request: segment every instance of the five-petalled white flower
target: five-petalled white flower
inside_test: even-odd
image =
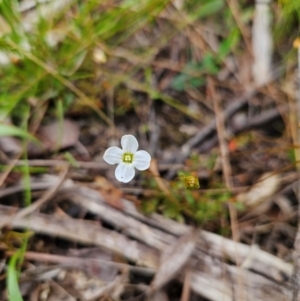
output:
[[[132,135],[124,135],[121,139],[121,143],[122,149],[118,147],[111,147],[106,150],[103,156],[103,158],[107,163],[112,164],[118,164],[118,165],[115,171],[115,176],[117,180],[121,182],[126,183],[130,182],[133,178],[135,174],[135,168],[139,170],[144,170],[148,169],[150,165],[151,157],[149,153],[143,150],[138,151],[138,142],[136,138]]]

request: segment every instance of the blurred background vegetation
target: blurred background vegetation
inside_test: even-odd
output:
[[[28,141],[39,139],[37,132],[40,126],[55,118],[62,121],[66,115],[76,120],[95,118],[99,124],[98,134],[107,137],[107,129],[132,128],[136,121],[135,114],[139,116],[139,130],[147,134],[151,130],[143,118],[151,104],[156,101],[171,108],[164,111],[165,116],[172,119],[174,127],[161,135],[179,148],[187,136],[178,134],[179,127],[191,121],[200,127],[212,118],[206,115],[206,111],[210,111],[212,106],[206,98],[208,76],[216,77],[222,87],[226,105],[235,94],[251,85],[251,29],[255,7],[253,1],[214,0],[190,1],[151,0],[139,1],[128,0],[122,1],[76,0],[57,1],[1,0],[0,5],[0,136],[17,136],[24,139],[23,157],[34,156],[28,149]],[[269,3],[273,26],[272,37],[273,43],[272,64],[277,67],[295,66],[296,52],[292,45],[299,32],[300,2],[295,0],[282,0]],[[204,210],[202,204],[197,203],[201,208],[196,208],[197,220],[211,219],[209,212],[222,211],[222,205],[214,209],[215,205],[209,202],[210,197],[201,196],[208,200],[209,208]],[[204,164],[211,172],[216,158],[216,152],[202,162],[194,161],[191,153],[191,172]],[[178,202],[183,199],[188,211],[193,212],[195,204],[191,192],[185,192],[176,196]],[[181,220],[181,208],[167,207],[166,215]],[[159,197],[144,203],[146,213],[156,209],[155,204],[159,203]],[[230,79],[222,82],[222,74],[231,71]],[[224,188],[221,178],[213,188]],[[233,60],[234,65],[241,64],[241,68],[229,67]],[[221,193],[219,199],[226,199],[229,195]],[[156,181],[150,180],[148,186],[152,188]],[[175,191],[181,190],[180,184],[175,184]],[[195,109],[194,101],[203,111]],[[100,145],[100,153],[105,146],[106,142]],[[90,143],[88,139],[83,138],[83,142]],[[30,203],[30,192],[26,202]],[[30,172],[28,167],[26,171],[28,177]]]
[[[13,136],[22,139],[22,148],[18,151],[4,150],[0,157],[8,159],[15,157],[26,159],[23,167],[18,167],[27,184],[23,205],[32,203],[29,180],[31,173],[43,173],[45,169],[31,167],[25,162],[29,158],[53,158],[58,154],[60,146],[51,147],[52,153],[32,151],[31,141],[38,145],[40,126],[49,124],[54,118],[62,122],[66,116],[79,123],[81,128],[81,141],[88,149],[92,160],[107,147],[107,140],[122,133],[137,130],[146,141],[153,130],[152,124],[146,121],[155,108],[162,119],[172,119],[160,137],[162,147],[171,144],[174,148],[173,157],[189,135],[180,133],[180,127],[195,125],[196,129],[191,127],[194,134],[213,118],[213,106],[208,97],[207,77],[214,78],[220,87],[225,108],[235,96],[247,90],[253,83],[251,72],[253,56],[251,45],[251,31],[255,10],[255,1],[247,0],[185,0],[126,0],[122,1],[106,0],[68,0],[60,1],[0,0],[0,136]],[[200,192],[185,190],[184,182],[177,179],[169,187],[170,198],[163,189],[156,194],[145,196],[142,208],[145,213],[158,212],[183,223],[187,216],[217,232],[230,233],[229,223],[221,228],[219,222],[215,223],[215,219],[228,219],[224,204],[233,196],[224,185],[222,177],[219,173],[206,187],[213,190],[201,193],[202,202],[198,202]],[[295,79],[289,69],[296,67],[297,55],[292,42],[299,36],[300,0],[280,0],[270,2],[273,50],[271,62],[274,70],[284,69],[282,77],[291,77],[290,83],[294,83]],[[193,173],[204,167],[212,175],[218,151],[213,151],[201,157],[190,154],[185,171],[178,176]],[[160,184],[150,175],[146,175],[138,184],[146,189],[160,190]],[[247,135],[234,141],[233,149],[257,142],[255,135]],[[12,293],[17,280],[11,268],[8,284]],[[64,153],[64,158],[76,165],[76,160],[82,158],[76,154]],[[292,147],[286,153],[285,163],[294,163],[295,159]],[[152,154],[160,160],[166,159],[163,152],[152,150]],[[285,91],[290,94],[293,89],[285,82]],[[11,266],[17,266],[16,258],[12,258]],[[18,294],[10,300],[16,301],[22,298]],[[7,167],[10,161],[6,160],[2,167]],[[288,136],[290,144],[294,140]]]
[[[108,113],[107,99],[114,90],[115,100],[114,114],[121,116],[139,104],[139,100],[135,92],[145,93],[153,99],[159,99],[192,117],[194,113],[180,97],[180,92],[191,90],[205,86],[206,76],[218,74],[228,56],[242,57],[250,34],[247,25],[251,25],[254,10],[253,1],[240,1],[237,13],[225,0],[183,1],[110,1],[74,1],[68,0],[58,4],[54,1],[32,1],[2,0],[0,4],[1,19],[0,42],[0,73],[0,100],[2,121],[11,116],[17,126],[27,119],[32,124],[37,115],[41,115],[41,108],[45,109],[44,118],[55,114],[79,114],[83,108],[98,114],[103,121],[111,125],[113,121]],[[292,48],[293,40],[298,36],[300,11],[300,2],[293,0],[282,0],[271,4],[273,14],[275,59],[277,64],[287,63],[295,60],[295,52]],[[168,82],[162,84],[158,73],[161,68],[172,70],[174,74]],[[209,36],[210,31],[214,34],[216,41],[205,40],[205,35]],[[243,35],[239,23],[248,30]],[[171,58],[171,64],[165,64]]]
[[[235,82],[240,83],[238,90],[247,89],[251,82],[251,29],[255,7],[253,1],[228,1],[223,0],[183,1],[154,0],[136,1],[81,1],[77,0],[57,1],[1,0],[0,5],[0,136],[15,135],[27,140],[33,140],[41,124],[46,124],[54,118],[61,120],[66,116],[77,119],[94,117],[104,128],[96,132],[106,138],[105,128],[113,130],[121,125],[131,129],[136,119],[133,114],[146,116],[138,112],[150,107],[143,104],[156,101],[172,108],[164,114],[175,120],[173,128],[167,132],[166,139],[179,148],[187,136],[177,134],[179,127],[192,120],[200,127],[212,117],[206,116],[205,112],[211,110],[211,105],[205,96],[207,87],[207,76],[213,76],[222,82],[221,74],[225,67],[233,71],[231,75],[232,81],[227,80],[223,82],[224,104],[229,103],[233,95],[237,92],[233,86]],[[296,52],[292,45],[299,32],[300,2],[295,0],[283,0],[270,3],[270,14],[272,14],[274,52],[272,62],[277,67],[295,65]],[[180,218],[177,210],[168,207],[167,216]],[[150,131],[149,125],[139,118],[141,130],[146,133]],[[150,199],[148,211],[155,210],[158,199]],[[208,161],[212,170],[216,156],[214,152]],[[210,220],[212,216],[203,213],[203,207],[197,214]],[[243,65],[239,70],[229,66],[232,62]],[[195,109],[194,100],[203,109],[204,113]],[[195,170],[202,164],[191,160]],[[26,144],[23,156],[28,157]],[[216,187],[222,188],[222,183],[216,183]],[[178,198],[186,199],[186,195]],[[196,205],[189,201],[190,206]]]

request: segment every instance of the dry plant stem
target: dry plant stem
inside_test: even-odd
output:
[[[260,128],[266,124],[283,115],[288,109],[289,108],[285,105],[281,105],[276,108],[270,109],[259,115],[252,117],[251,120],[248,120],[247,123],[242,126],[242,128],[238,128],[232,131],[237,134],[237,133],[243,131],[255,128]]]
[[[216,122],[217,121],[213,120],[196,134],[196,135],[188,140],[181,148],[180,153],[176,157],[175,163],[180,163],[184,161],[188,157],[190,153],[192,148],[196,147],[196,146],[204,143],[207,138],[211,136],[215,132],[216,128]],[[224,111],[224,116],[225,120],[230,119],[234,114],[240,110],[247,104],[248,100],[252,97],[257,93],[259,88],[260,88],[266,85],[260,86],[255,86],[248,90],[241,96],[234,98],[228,106]],[[275,69],[270,80],[267,84],[273,82],[282,75],[282,73],[286,71],[286,68],[279,68]],[[167,175],[168,180],[169,179],[173,178],[177,173],[171,170]]]
[[[34,159],[26,161],[23,160],[19,160],[16,162],[16,166],[23,166],[23,165],[28,163],[29,166],[54,167],[65,165],[69,164],[69,162],[64,160],[58,160],[52,159],[54,160],[44,159]],[[108,164],[103,162],[87,161],[76,161],[76,165],[78,165],[73,168],[97,169],[105,170],[109,168]],[[159,170],[176,170],[181,169],[185,166],[182,164],[161,164],[158,166]]]
[[[58,291],[65,297],[61,297],[65,300],[66,298],[69,301],[77,301],[78,299],[71,295],[69,291],[68,291],[63,287],[51,279],[47,282],[49,282],[51,289],[52,289],[57,292]]]
[[[2,175],[0,177],[0,186],[1,188],[3,184],[9,174],[16,165],[18,161],[22,154],[22,152],[18,154],[15,159],[13,159]]]
[[[70,162],[64,160],[60,160],[52,159],[54,160],[44,159],[31,159],[33,160],[28,160],[28,164],[29,166],[48,167],[55,167],[63,165],[68,165],[69,163]],[[107,169],[107,163],[102,162],[76,161],[76,167],[80,168],[91,169]],[[16,164],[17,166],[21,166],[27,163],[23,160],[18,160]]]
[[[69,168],[69,166],[64,166],[64,167],[59,176],[59,180],[58,180],[57,184],[48,190],[46,192],[41,198],[29,206],[21,210],[16,214],[14,218],[21,218],[32,213],[39,208],[54,196],[57,191],[59,190],[63,183],[66,178]]]
[[[209,77],[207,82],[213,101],[214,108],[216,117],[216,125],[220,148],[222,161],[222,168],[226,187],[230,191],[232,191],[232,172],[229,155],[229,151],[226,139],[226,131],[224,121],[224,115],[222,109],[220,105],[220,98],[214,86],[213,80]],[[237,215],[236,210],[233,204],[229,201],[228,203],[230,219],[232,234],[234,242],[237,243],[239,242],[239,233],[238,228]],[[237,282],[239,283],[238,287],[240,300],[245,300],[242,290],[243,275],[240,267],[238,269],[238,275]],[[240,266],[241,261],[238,255],[238,251],[235,249],[236,262],[237,266]],[[235,245],[237,249],[237,244],[235,244]]]
[[[287,111],[288,107],[286,106],[281,106],[280,108],[280,112],[279,114],[278,108],[271,109],[257,116],[253,116],[251,120],[247,120],[245,123],[238,127],[233,127],[229,126],[228,131],[232,133],[233,136],[237,134],[251,129],[260,128],[278,118],[286,111]],[[205,142],[199,147],[199,151],[206,152],[214,147],[218,142],[218,137],[213,136],[213,138],[212,138],[206,142]]]
[[[65,217],[50,216],[34,212],[31,215],[29,221],[27,217],[15,218],[14,217],[15,208],[0,205],[0,229],[7,224],[13,228],[20,228],[30,230],[36,233],[42,234],[77,242],[84,244],[98,246],[121,255],[139,265],[156,268],[158,263],[158,259],[157,252],[144,244],[134,241],[115,231],[111,231],[100,227],[98,223],[89,221],[76,219]]]
[[[300,181],[299,179],[297,190],[298,188],[297,194],[298,192],[298,228],[296,237],[294,245],[294,263],[293,284],[293,296],[292,300],[297,301],[298,299],[299,292],[300,288],[300,187]],[[296,98],[297,102],[297,106],[298,132],[298,146],[300,143],[300,47],[299,45],[297,49],[298,51],[298,62],[297,85],[297,93]],[[298,156],[296,157],[300,157],[300,150],[299,147],[296,151],[298,152]],[[298,171],[300,174],[300,168],[299,164],[297,165]]]
[[[125,269],[129,269],[131,271],[142,273],[142,274],[152,276],[155,272],[155,270],[151,268],[145,267],[134,266],[127,264],[98,259],[90,258],[85,258],[83,259],[78,257],[66,256],[57,255],[45,253],[32,252],[28,251],[24,255],[24,259],[40,262],[58,264],[65,266],[75,267],[76,266],[80,267],[88,264],[95,265],[103,266],[103,265],[117,268],[121,270]],[[9,257],[14,255],[15,251],[8,251],[4,254]]]
[[[185,274],[183,288],[181,297],[180,301],[189,301],[190,299],[190,292],[191,278],[191,274],[190,270],[187,270],[187,272]]]
[[[165,218],[157,214],[153,214],[150,219],[139,213],[133,205],[133,204],[125,199],[120,199],[124,210],[120,211],[107,205],[104,199],[98,191],[85,187],[73,187],[66,190],[56,198],[57,201],[58,198],[71,201],[90,212],[98,216],[103,220],[112,225],[117,229],[122,229],[123,233],[147,244],[154,248],[161,250],[164,241],[167,245],[172,243],[173,239],[190,231],[190,227]],[[265,275],[267,271],[267,276],[278,281],[280,278],[276,270],[282,271],[280,273],[286,277],[290,277],[292,268],[291,265],[264,251],[259,250],[252,256],[252,263],[249,267],[258,273]],[[220,258],[224,257],[233,262],[235,261],[235,242],[215,234],[201,230],[197,247],[201,250],[205,251],[209,247],[210,255]],[[249,255],[251,249],[248,245],[237,243],[238,247],[239,257],[244,261]],[[275,264],[277,269],[272,268]]]
[[[160,291],[163,286],[164,286],[178,275],[179,272],[183,270],[184,267],[190,259],[196,248],[197,238],[202,229],[198,228],[192,228],[186,233],[182,235],[179,239],[175,239],[175,242],[170,244],[161,250],[161,254],[160,261],[155,277],[151,283],[150,288],[147,293],[149,296],[156,292]]]
[[[55,198],[56,202],[60,199],[69,200],[75,203],[88,211],[96,215],[117,229],[122,229],[122,233],[145,243],[156,249],[161,250],[166,242],[168,246],[175,237],[181,236],[191,229],[187,226],[165,218],[157,214],[153,214],[150,218],[139,213],[131,202],[123,198],[119,199],[123,207],[122,211],[113,208],[106,203],[104,198],[98,190],[78,185],[66,188],[62,188]],[[276,281],[281,282],[290,277],[292,273],[292,265],[284,262],[278,258],[268,253],[258,249],[251,257],[251,262],[246,266],[253,271]],[[236,260],[235,254],[236,246],[235,242],[215,234],[204,231],[199,236],[203,238],[197,243],[197,249],[206,252],[209,246],[209,254],[217,258],[226,258],[233,262]],[[64,219],[57,221],[57,217],[53,217],[56,228],[52,231],[52,226],[49,228],[47,224],[52,221],[50,220],[41,225],[39,223],[38,214],[34,212],[30,219],[30,224],[37,227],[30,228],[38,233],[57,236],[72,240],[73,235],[79,233],[81,236],[80,224],[82,220],[76,220],[73,225],[70,225],[71,237],[64,228]],[[3,206],[3,211],[0,205],[0,227],[6,224],[13,226],[28,227],[28,218],[18,221],[13,219],[17,208]],[[250,247],[244,244],[238,243],[238,254],[242,261],[248,258],[250,253]],[[92,240],[89,240],[86,234],[81,237],[75,236],[78,241],[84,240],[85,243],[99,245]],[[42,183],[31,183],[38,189],[46,189],[50,186]],[[96,228],[88,223],[89,228],[86,230],[89,237],[90,231],[99,231],[99,226]],[[103,241],[109,246],[111,242],[106,240],[105,235]],[[120,252],[126,253],[121,247]],[[114,232],[112,232],[111,239],[114,237]],[[42,216],[49,219],[49,216]],[[69,223],[75,220],[70,219]]]
[[[148,225],[142,222],[139,228],[146,228],[139,241],[135,241],[115,231],[104,229],[94,222],[63,217],[50,216],[34,212],[31,216],[29,224],[27,218],[13,219],[11,226],[15,228],[25,228],[43,234],[101,247],[120,254],[139,265],[158,269],[159,252],[153,248],[142,243],[146,237],[145,233],[156,229],[148,226],[151,220],[157,226],[162,227],[163,220],[168,230],[172,230],[181,228],[188,230],[186,226],[160,217],[154,220],[140,216],[148,221]],[[203,236],[201,249],[206,251],[196,250],[192,257],[197,261],[191,271],[191,287],[193,291],[213,301],[225,301],[240,300],[237,294],[237,281],[238,271],[236,266],[225,264],[221,258],[223,249],[232,259],[233,247],[233,241],[202,231]],[[272,255],[259,249],[251,255],[251,263],[257,262],[255,266],[250,265],[250,270],[244,269],[245,280],[242,288],[247,294],[247,301],[263,301],[270,300],[275,301],[290,300],[291,290],[286,275],[290,274],[289,264]],[[0,205],[0,222],[2,226],[10,223],[14,208]],[[165,243],[161,245],[160,252],[164,250],[170,243],[164,240],[167,232],[162,232],[162,237],[152,239],[152,243],[158,239]],[[244,255],[249,252],[250,246],[240,244],[239,251],[245,251]],[[253,272],[252,268],[260,270],[259,274]],[[226,279],[222,277],[225,268]],[[89,203],[89,197],[83,201]],[[215,257],[216,251],[220,256]],[[272,278],[274,271],[276,276]],[[264,274],[268,277],[260,276]]]
[[[32,115],[34,116],[32,120],[32,122],[30,122],[29,129],[30,133],[36,133],[41,124],[44,117],[47,111],[48,107],[48,100],[47,98],[45,99],[46,98],[42,99],[41,100],[38,104],[35,109],[36,114]]]
[[[17,184],[17,185],[3,189],[0,190],[0,198],[7,197],[5,196],[11,195],[16,193],[21,192],[24,190],[24,185],[20,184]],[[38,183],[33,182],[30,186],[31,190],[43,190],[48,189],[53,186],[52,185],[52,184],[47,183],[43,183],[37,182]]]
[[[216,125],[219,142],[221,154],[223,171],[225,183],[228,190],[231,191],[233,185],[232,184],[232,173],[229,156],[229,152],[227,143],[226,138],[226,133],[224,115],[222,109],[220,105],[220,98],[215,89],[214,84],[212,78],[208,78],[207,83],[208,83],[208,87],[211,93],[213,101],[214,109],[216,117]]]

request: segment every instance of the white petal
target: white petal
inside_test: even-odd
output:
[[[121,144],[124,151],[127,152],[133,153],[137,151],[138,147],[138,142],[136,138],[132,135],[124,135],[121,139]]]
[[[120,163],[117,167],[115,171],[115,176],[117,180],[121,182],[126,183],[130,182],[133,178],[135,174],[134,166],[131,164]]]
[[[141,151],[137,151],[134,155],[133,163],[134,167],[138,169],[139,170],[144,170],[148,169],[150,165],[151,157],[149,153],[143,150],[139,150]]]
[[[110,164],[114,164],[122,162],[122,158],[123,152],[119,147],[109,147],[105,152],[103,156],[103,158],[106,162]]]

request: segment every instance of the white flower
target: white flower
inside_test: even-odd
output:
[[[137,151],[138,147],[138,142],[136,138],[132,135],[125,135],[121,138],[121,142],[122,150],[118,147],[111,147],[106,150],[104,154],[103,158],[107,163],[112,164],[118,164],[118,165],[115,171],[115,176],[118,181],[126,183],[130,182],[133,178],[135,174],[135,168],[139,170],[144,170],[148,169],[150,165],[151,157],[149,153],[143,150]]]

